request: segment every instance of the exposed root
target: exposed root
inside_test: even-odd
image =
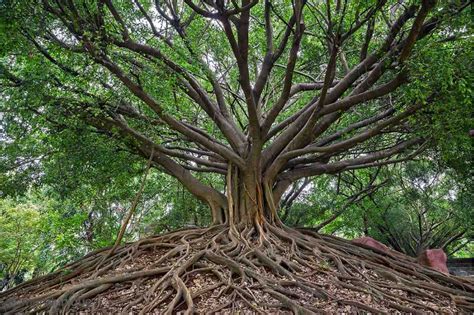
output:
[[[58,314],[83,311],[93,312],[130,312],[143,314],[151,312],[170,314],[180,312],[187,314],[206,311],[230,313],[237,310],[266,314],[271,312],[288,311],[300,314],[342,311],[348,312],[357,311],[376,313],[391,313],[395,311],[413,313],[454,313],[474,311],[474,282],[469,279],[445,275],[417,264],[413,259],[401,254],[386,254],[359,247],[341,239],[264,223],[258,230],[247,226],[216,226],[206,229],[189,229],[152,237],[118,247],[110,258],[108,249],[97,251],[51,274],[33,280],[0,294],[0,313],[11,314],[32,312]]]

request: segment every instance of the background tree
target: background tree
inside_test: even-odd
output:
[[[21,283],[23,280],[25,271],[34,263],[34,254],[37,250],[34,240],[28,237],[29,230],[32,234],[37,234],[38,224],[38,213],[33,210],[18,207],[14,208],[6,208],[4,202],[2,202],[0,222],[1,229],[0,234],[1,240],[0,247],[2,250],[2,257],[0,265],[0,275],[1,279],[0,286],[0,292],[11,285]]]
[[[377,204],[370,208],[367,215],[374,223],[368,223],[369,229],[368,234],[377,235],[379,239],[383,239],[395,249],[412,256],[418,256],[422,251],[432,248],[443,248],[449,254],[473,242],[472,228],[472,194],[462,190],[447,173],[441,174],[429,170],[429,166],[425,164],[417,168],[409,167],[395,180],[400,180],[400,198],[386,198],[383,203]]]
[[[402,165],[371,172],[357,171],[353,176],[329,177],[323,181],[328,185],[313,188],[306,193],[306,197],[299,200],[296,208],[289,210],[288,224],[309,228],[326,233],[352,238],[370,236],[400,252],[416,257],[424,250],[432,248],[443,248],[449,256],[461,250],[468,258],[472,253],[472,189],[465,189],[465,182],[459,181],[452,169],[441,168],[433,161],[425,158]]]

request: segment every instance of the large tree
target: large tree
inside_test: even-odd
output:
[[[144,306],[146,312],[167,301],[166,296],[173,287],[177,294],[169,303],[169,312],[178,307],[182,296],[189,311],[194,308],[193,297],[180,276],[191,266],[206,268],[200,260],[228,268],[243,281],[257,282],[259,266],[294,281],[305,267],[315,269],[315,257],[325,257],[342,274],[348,274],[361,257],[377,262],[367,251],[360,253],[340,240],[315,238],[284,227],[278,216],[278,206],[287,189],[296,181],[309,177],[401,162],[422,151],[430,137],[419,133],[411,117],[438,101],[443,95],[436,87],[423,84],[427,78],[419,65],[427,66],[425,51],[456,49],[456,42],[471,30],[465,26],[467,1],[440,2],[437,6],[435,1],[285,1],[257,0],[227,1],[222,0],[116,1],[7,1],[2,24],[5,43],[1,66],[3,96],[6,103],[17,102],[48,125],[61,130],[86,124],[90,131],[105,134],[111,142],[152,161],[153,166],[174,177],[196,197],[210,206],[214,227],[204,231],[180,232],[94,257],[70,266],[87,271],[95,268],[99,275],[120,264],[120,257],[140,252],[139,248],[158,242],[175,245],[161,260],[181,255],[176,265],[123,276],[122,281],[159,274],[166,274],[153,290],[167,293]],[[331,294],[309,283],[275,284],[263,277],[260,283],[272,298],[298,313],[316,308],[295,301],[284,287],[290,285],[320,298],[332,299]],[[63,301],[99,293],[109,288],[109,283],[99,281],[94,285],[79,285],[41,298],[58,298],[51,311],[57,311]],[[461,296],[473,286],[423,269],[412,274],[424,273],[458,289],[440,289],[438,284],[431,284],[431,289],[454,291]],[[233,284],[229,285],[230,296],[240,297],[245,304],[252,295]],[[400,262],[395,273],[413,286],[418,285],[401,274],[413,261]],[[223,184],[206,184],[201,173],[220,175]],[[343,304],[374,311],[373,307],[341,299]],[[220,285],[233,279],[215,269]],[[405,311],[411,310],[397,304],[395,297],[386,306]],[[13,310],[18,311],[27,304],[14,305]],[[316,243],[322,248],[320,253],[312,249]],[[58,283],[56,278],[47,278],[51,285]],[[463,300],[460,307],[473,305]]]

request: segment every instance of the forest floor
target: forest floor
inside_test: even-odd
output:
[[[151,313],[158,314],[182,312],[187,313],[290,313],[306,314],[317,313],[410,313],[417,314],[438,313],[453,314],[474,312],[474,280],[448,275],[418,265],[414,259],[399,253],[385,253],[358,246],[339,238],[265,224],[259,234],[253,228],[217,226],[206,229],[187,229],[149,238],[123,245],[111,254],[109,248],[94,252],[51,274],[32,280],[0,294],[0,314],[35,313]]]

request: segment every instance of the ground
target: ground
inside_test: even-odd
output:
[[[67,313],[174,313],[202,313],[209,312],[232,313],[239,311],[246,313],[356,313],[366,312],[373,313],[469,313],[474,311],[474,280],[446,275],[418,265],[414,259],[398,253],[384,253],[357,246],[339,238],[265,224],[261,230],[242,226],[215,226],[205,229],[188,229],[151,237],[119,247],[113,254],[108,248],[92,253],[54,273],[30,281],[0,294],[0,313],[10,314],[34,312]]]

